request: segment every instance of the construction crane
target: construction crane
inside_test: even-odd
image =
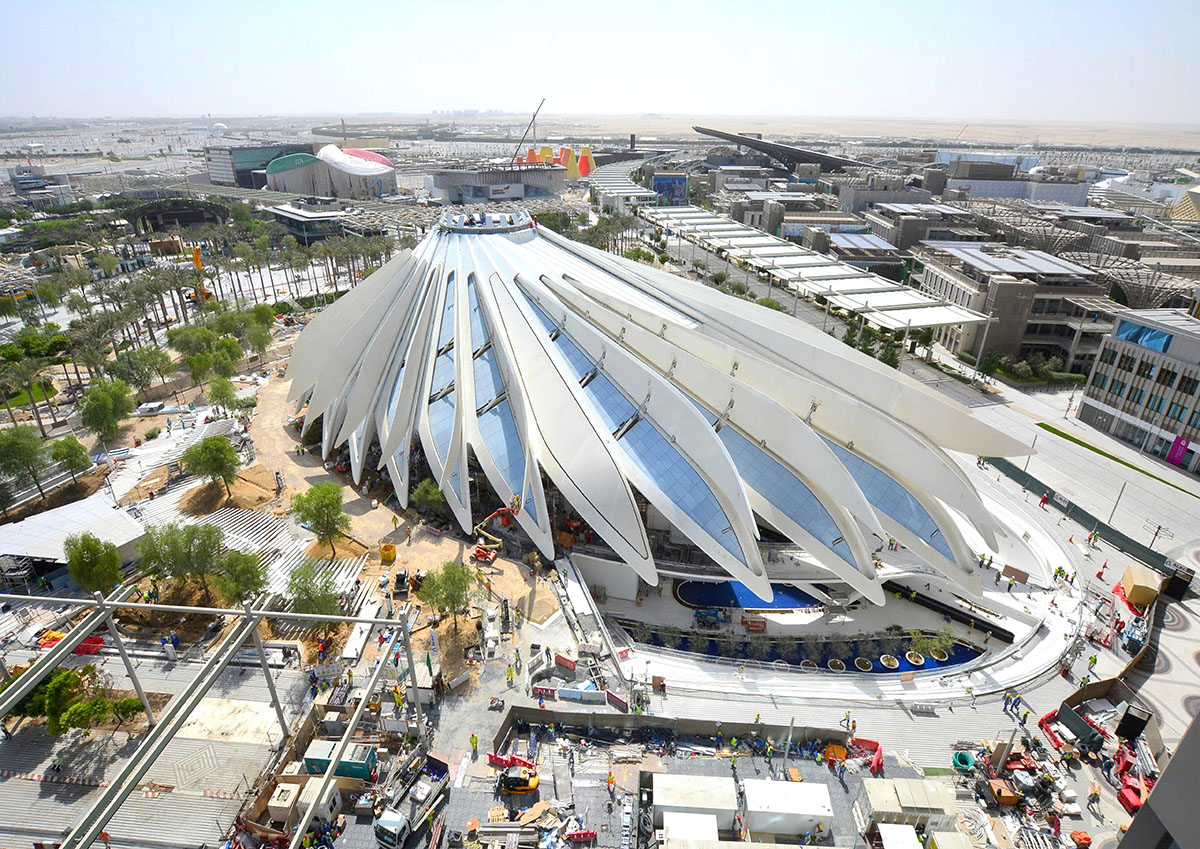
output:
[[[515,518],[519,514],[520,506],[519,496],[515,496],[510,506],[499,508],[475,525],[472,531],[472,535],[478,538],[470,557],[471,562],[490,564],[494,562],[503,543],[501,539],[488,531],[487,527],[491,520],[497,517]]]
[[[545,102],[545,97],[540,102],[515,149],[510,162],[510,167],[515,164],[518,155],[526,138],[529,134],[531,129],[534,128],[537,116]],[[536,144],[536,132],[534,129],[534,134],[533,143]]]

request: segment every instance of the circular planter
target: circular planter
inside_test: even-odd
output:
[[[817,666],[815,662],[808,659],[806,659],[800,662],[800,669],[804,672],[814,672],[817,670]]]
[[[971,771],[974,766],[974,757],[970,752],[964,751],[956,751],[952,757],[953,768],[960,774],[965,774]]]
[[[827,666],[831,671],[838,672],[846,672],[846,666],[844,662],[839,659],[834,658],[827,661]]]
[[[906,660],[914,667],[922,667],[925,663],[925,657],[920,653],[913,651],[908,651],[905,655]]]
[[[885,654],[880,657],[880,663],[886,668],[892,670],[898,669],[899,665],[899,660],[895,657],[889,654]]]
[[[930,656],[939,663],[944,663],[949,659],[949,655],[945,652],[939,649],[932,649],[930,652]]]
[[[854,662],[856,668],[860,671],[865,672],[870,672],[874,666],[871,661],[863,657],[857,657]]]

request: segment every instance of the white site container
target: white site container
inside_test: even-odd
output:
[[[268,810],[271,821],[285,823],[289,828],[294,825],[293,814],[302,788],[296,784],[284,783],[277,786],[268,802]]]
[[[816,835],[819,828],[827,833],[833,825],[833,814],[828,785],[816,782],[797,782],[756,779],[746,779],[743,783],[745,802],[745,825],[752,833],[797,837],[810,833]]]
[[[710,814],[715,816],[718,829],[724,831],[732,831],[738,808],[738,801],[736,783],[732,777],[717,777],[654,773],[652,784],[656,828],[663,827],[663,814],[667,812]]]
[[[701,814],[672,811],[667,811],[662,814],[664,841],[719,841],[717,817],[710,813]]]

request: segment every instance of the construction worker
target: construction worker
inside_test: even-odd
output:
[[[848,709],[847,711],[845,711],[843,719],[840,724],[844,724],[848,728],[851,720],[851,713]]]
[[[755,719],[754,722],[756,724],[761,724],[761,713],[756,713]]]
[[[508,664],[507,669],[506,676],[507,684],[511,687],[513,683],[514,675],[514,670],[512,664]]]
[[[347,669],[346,671],[347,683],[351,685],[353,684],[353,669]]]
[[[615,777],[612,771],[610,770],[607,775],[606,783],[608,791],[610,796],[614,794],[615,790]]]
[[[470,737],[470,741],[472,752],[473,754],[477,754],[477,747],[478,739],[476,734],[473,731]]]
[[[738,757],[736,753],[731,755],[731,770],[736,771]]]
[[[99,834],[99,838],[102,842],[106,848],[110,846],[110,837],[106,831],[102,830]]]
[[[856,732],[857,724],[856,720],[852,720],[850,726],[850,732],[852,735]]]
[[[61,756],[55,756],[52,760],[50,769],[59,774],[62,770],[62,766],[63,762]]]
[[[1029,709],[1025,709],[1021,716],[1020,720],[1020,724],[1024,727],[1031,712]]]
[[[392,519],[393,531],[397,530],[399,522],[398,517],[393,513]]]

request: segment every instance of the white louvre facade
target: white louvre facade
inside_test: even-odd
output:
[[[459,524],[468,531],[481,516],[472,513],[471,468],[505,504],[520,503],[516,524],[548,558],[566,517],[548,515],[546,489],[552,488],[620,560],[653,585],[658,576],[639,496],[724,572],[768,600],[772,593],[758,544],[761,528],[790,539],[824,570],[878,604],[884,597],[872,555],[892,536],[950,581],[978,591],[973,552],[962,532],[968,526],[993,549],[1002,531],[947,451],[1000,457],[1028,454],[1028,447],[974,419],[966,408],[789,316],[706,288],[700,284],[570,241],[534,224],[524,213],[447,214],[414,251],[393,259],[309,323],[293,348],[291,397],[308,405],[306,428],[320,417],[324,454],[348,441],[353,475],[360,479],[369,446],[377,441],[400,502],[407,505],[413,444],[418,443]]]

